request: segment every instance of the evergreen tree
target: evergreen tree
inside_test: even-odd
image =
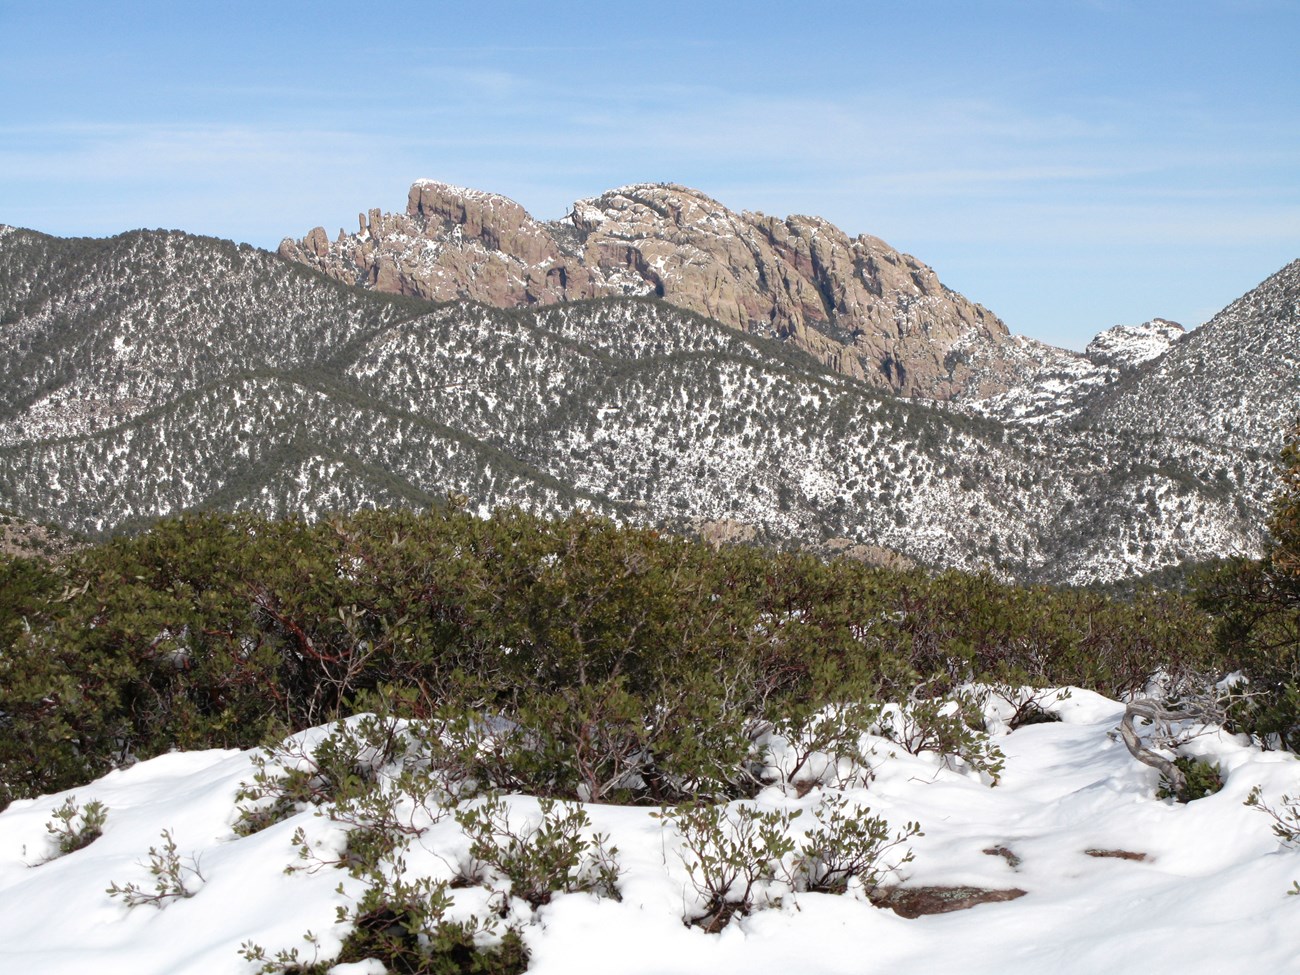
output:
[[[1293,608],[1300,607],[1300,422],[1298,422],[1291,439],[1282,452],[1281,489],[1276,500],[1270,526],[1275,546],[1269,555],[1269,577],[1283,603]]]
[[[1282,453],[1280,484],[1269,523],[1272,540],[1262,560],[1231,562],[1201,585],[1201,602],[1218,617],[1218,640],[1248,681],[1246,698],[1235,708],[1238,725],[1264,743],[1300,752],[1300,422]]]

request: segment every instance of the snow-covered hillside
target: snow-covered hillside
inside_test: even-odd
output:
[[[1158,318],[1135,326],[1119,325],[1101,332],[1088,343],[1085,353],[1092,360],[1124,370],[1132,369],[1165,353],[1187,333],[1178,323]]]
[[[1198,328],[1173,344],[1168,352],[1145,363],[1090,403],[1082,418],[1087,423],[1112,429],[1156,431],[1168,437],[1197,437],[1228,445],[1250,445],[1274,450],[1300,414],[1300,263],[1299,259],[1281,269]]]
[[[1010,392],[972,404],[927,404],[891,395],[827,369],[786,343],[747,336],[655,299],[605,299],[508,312],[462,302],[441,306],[350,288],[250,248],[174,233],[135,233],[103,241],[61,241],[19,230],[0,239],[0,503],[25,518],[92,533],[110,532],[192,508],[249,509],[276,515],[391,505],[423,507],[457,493],[481,511],[512,504],[559,514],[583,506],[624,520],[681,529],[704,522],[731,522],[764,542],[892,552],[935,567],[983,568],[1031,582],[1098,582],[1260,548],[1291,382],[1232,372],[1219,339],[1195,408],[1161,426],[1145,418],[1170,360],[1199,341],[1199,332],[1129,372],[1028,340],[1007,341],[1001,362],[1022,378]],[[1243,355],[1281,367],[1295,351],[1294,315],[1272,300],[1261,306],[1279,322],[1264,345],[1265,314],[1239,336]],[[1137,382],[1156,389],[1136,402],[1122,392]],[[978,347],[962,367],[984,375]]]
[[[1004,356],[1017,364],[1018,380],[1008,388],[992,396],[961,401],[960,407],[975,414],[1009,424],[1047,425],[1067,421],[1075,417],[1091,396],[1115,381],[1119,374],[1118,369],[1075,352],[1051,346],[1033,339],[1016,336],[1008,340]]]
[[[1082,354],[1019,336],[1008,339],[1001,358],[1013,364],[1017,378],[1003,391],[988,397],[968,397],[960,401],[961,408],[1005,423],[1042,425],[1067,423],[1074,420],[1083,409],[1124,375],[1163,355],[1186,334],[1181,325],[1162,319],[1154,319],[1137,326],[1116,326],[1101,332],[1090,341]]]
[[[893,831],[915,820],[924,832],[885,855],[887,867],[909,847],[915,858],[879,879],[884,887],[966,887],[1024,894],[957,912],[908,918],[871,904],[853,883],[845,895],[790,891],[779,870],[755,890],[754,910],[712,935],[682,922],[700,906],[680,831],[654,809],[590,805],[584,834],[606,833],[618,865],[617,892],[558,893],[536,909],[503,893],[508,885],[490,868],[473,869],[465,829],[438,806],[402,807],[400,822],[409,825],[405,880],[475,878],[449,890],[448,917],[489,916],[496,905],[507,907],[497,926],[517,925],[530,955],[529,971],[541,975],[613,975],[726,972],[769,973],[957,972],[993,975],[1022,970],[1084,975],[1130,967],[1153,973],[1277,973],[1297,971],[1300,899],[1286,896],[1300,872],[1300,856],[1272,835],[1269,817],[1242,804],[1257,785],[1268,804],[1300,793],[1300,763],[1288,753],[1266,752],[1210,728],[1181,748],[1220,765],[1223,791],[1184,805],[1156,798],[1157,773],[1135,761],[1113,734],[1123,707],[1088,691],[1046,698],[1061,721],[996,733],[1007,762],[996,786],[927,752],[915,757],[882,739],[873,741],[870,782],[828,771],[810,790],[769,788],[752,801],[727,807],[734,823],[742,808],[799,814],[787,827],[797,846],[838,801],[888,819]],[[331,818],[331,807],[307,808],[253,835],[237,835],[238,789],[255,775],[251,752],[207,751],[164,755],[63,794],[15,803],[0,815],[0,970],[45,975],[250,975],[259,968],[241,955],[241,944],[256,943],[267,954],[296,947],[305,961],[334,958],[350,925],[335,923],[336,909],[351,912],[367,884],[332,863],[344,850],[347,827]],[[81,810],[94,800],[108,809],[100,839],[60,857],[48,826],[69,799]],[[134,907],[106,890],[134,885],[152,895],[151,847],[191,896],[168,896]],[[508,824],[523,833],[539,821],[539,803],[525,796],[508,796]],[[383,966],[366,962],[334,968],[337,975],[381,972]],[[775,762],[791,758],[776,739]]]

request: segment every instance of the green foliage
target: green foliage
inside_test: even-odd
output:
[[[695,907],[682,920],[716,934],[734,918],[781,902],[783,894],[801,892],[870,894],[885,876],[912,860],[911,849],[899,849],[910,839],[923,834],[915,822],[893,833],[886,820],[850,803],[842,794],[828,794],[820,798],[813,812],[818,824],[798,839],[790,829],[801,810],[773,809],[764,811],[745,803],[726,805],[688,804],[661,811],[657,816],[679,836],[679,854],[698,899]]]
[[[844,895],[854,885],[868,895],[876,889],[883,878],[913,859],[911,849],[905,849],[894,858],[889,855],[913,837],[924,836],[918,823],[910,822],[892,835],[888,822],[883,817],[870,815],[870,809],[851,807],[846,797],[826,795],[822,798],[815,813],[819,825],[808,832],[800,845],[796,865],[795,889]]]
[[[523,899],[533,910],[551,901],[553,894],[586,891],[619,900],[617,848],[606,847],[608,837],[590,832],[590,820],[583,806],[546,799],[539,800],[539,817],[536,822],[512,823],[509,808],[502,798],[493,796],[471,807],[456,811],[455,819],[471,840],[470,853],[474,863],[467,865],[467,874],[480,879],[486,869],[505,879],[511,896]]]
[[[147,869],[154,879],[153,890],[147,890],[132,882],[122,885],[114,882],[105,890],[111,897],[121,898],[128,908],[144,905],[151,905],[161,910],[175,900],[192,897],[204,880],[197,859],[189,858],[188,863],[182,859],[170,830],[164,829],[161,834],[161,846],[149,848]]]
[[[291,975],[320,975],[327,970],[326,964],[320,961],[320,946],[319,937],[309,930],[302,939],[312,948],[312,959],[307,959],[302,956],[298,947],[277,950],[269,957],[264,947],[250,940],[242,943],[238,953],[247,961],[259,964],[258,971],[259,975],[277,975],[282,972]]]
[[[1239,670],[1247,682],[1231,713],[1235,729],[1248,733],[1263,745],[1300,752],[1300,424],[1282,453],[1279,488],[1270,522],[1273,543],[1260,561],[1234,560],[1207,574],[1198,583],[1200,604],[1216,618],[1216,639],[1230,669]]]
[[[47,615],[50,600],[58,596],[63,584],[57,570],[46,561],[39,559],[0,555],[0,655],[6,653],[25,631],[34,626],[39,627]]]
[[[960,688],[945,696],[929,694],[926,685],[919,685],[907,704],[890,710],[882,721],[882,734],[913,755],[930,752],[959,763],[988,776],[991,784],[996,785],[1005,763],[1005,757],[994,741],[983,729],[983,698],[966,688]]]
[[[1174,760],[1174,764],[1182,773],[1185,779],[1185,787],[1181,795],[1173,784],[1164,777],[1157,791],[1157,798],[1174,798],[1181,802],[1190,802],[1219,792],[1223,785],[1220,769],[1218,765],[1187,756],[1177,756]]]
[[[1252,789],[1244,803],[1250,807],[1257,808],[1271,819],[1273,832],[1286,847],[1295,848],[1300,842],[1300,796],[1282,795],[1280,807],[1271,806],[1263,800],[1261,787],[1257,786]],[[1287,893],[1294,896],[1300,895],[1300,881],[1296,881]]]
[[[237,835],[251,835],[308,808],[330,805],[333,817],[350,816],[352,821],[365,816],[364,804],[380,787],[381,770],[407,757],[413,745],[395,720],[368,714],[351,723],[342,722],[313,746],[294,736],[251,757],[254,771],[251,782],[242,782],[236,796],[238,815],[234,828]],[[416,790],[414,777],[399,776],[400,785],[413,794],[418,791],[427,798],[427,790]]]
[[[841,788],[854,784],[865,785],[871,778],[870,759],[863,746],[863,738],[875,729],[880,719],[880,706],[869,700],[851,701],[847,703],[837,703],[818,710],[794,709],[774,719],[771,731],[782,739],[788,751],[788,758],[779,765],[764,770],[777,783],[801,796],[814,787],[828,785]]]
[[[89,800],[83,807],[77,804],[74,796],[69,796],[60,806],[52,810],[53,819],[45,824],[47,831],[55,841],[57,852],[55,856],[63,856],[84,848],[100,837],[107,819],[108,809],[99,800]]]
[[[1263,799],[1261,787],[1255,786],[1243,804],[1258,809],[1270,817],[1274,834],[1287,846],[1294,847],[1300,843],[1300,796],[1294,797],[1287,795],[1282,795],[1280,808],[1268,805]]]
[[[345,854],[327,862],[318,858],[301,827],[294,833],[300,863],[287,868],[314,871],[325,866],[345,869],[364,884],[353,904],[339,908],[335,921],[348,928],[338,957],[321,960],[319,939],[310,931],[303,938],[313,950],[310,960],[295,946],[269,954],[261,945],[246,941],[239,952],[246,960],[259,963],[261,972],[321,973],[336,963],[380,959],[390,971],[420,973],[515,973],[525,969],[528,955],[517,930],[507,926],[504,931],[496,916],[456,916],[450,882],[425,876],[409,878],[406,857],[412,842],[448,813],[451,799],[438,788],[428,756],[440,749],[426,737],[432,722],[411,723],[368,715],[359,720],[340,724],[313,746],[295,738],[266,751],[255,763],[254,781],[241,787],[238,832],[246,833],[270,820],[309,807],[346,828],[348,837]],[[523,844],[496,859],[515,872],[533,870],[532,881],[543,883]],[[573,839],[570,827],[586,825],[585,814],[549,818],[546,823],[557,828],[559,842]],[[478,837],[477,852],[497,851],[491,827],[506,824],[505,812],[488,817],[488,835]],[[545,827],[527,835],[540,841],[552,836]],[[559,861],[544,856],[546,843],[540,843],[547,871]]]
[[[1114,696],[1142,687],[1156,670],[1175,675],[1213,670],[1205,619],[1175,595],[1118,603],[1094,593],[1012,587],[985,576],[894,571],[742,546],[715,548],[579,513],[555,522],[514,510],[479,520],[449,505],[426,512],[368,511],[314,523],[239,515],[188,515],[75,553],[56,571],[13,560],[0,565],[19,584],[0,598],[0,624],[9,633],[0,660],[0,802],[73,787],[124,763],[176,748],[246,747],[369,710],[423,722],[436,748],[423,758],[445,789],[499,789],[569,800],[658,804],[753,797],[772,773],[761,741],[774,728],[803,752],[789,775],[811,785],[804,762],[812,753],[840,755],[849,765],[875,710],[889,702],[911,709],[934,734],[927,745],[995,774],[996,755],[981,753],[973,717],[956,718],[946,702],[969,681],[1038,686],[1081,684]],[[276,820],[346,782],[348,756],[322,754],[287,771],[248,784],[246,830]]]
[[[1060,722],[1061,718],[1059,714],[1049,709],[1049,705],[1069,698],[1071,694],[1069,687],[1061,690],[1030,687],[999,682],[995,682],[988,686],[989,699],[1000,701],[1011,709],[1011,714],[1007,721],[1008,730],[1013,731],[1029,725]]]
[[[725,805],[687,804],[662,811],[659,815],[665,823],[673,826],[681,841],[680,856],[698,896],[701,910],[683,917],[684,923],[701,926],[708,933],[720,932],[736,914],[747,915],[757,906],[766,906],[770,900],[766,888],[775,878],[784,861],[797,847],[789,829],[791,821],[800,815],[800,810],[776,809],[762,811],[747,804]]]
[[[356,962],[371,958],[379,959],[390,972],[448,975],[464,972],[504,975],[525,971],[528,954],[517,930],[510,928],[500,934],[494,918],[454,920],[446,916],[453,903],[447,882],[422,877],[407,881],[405,862],[400,855],[367,873],[368,886],[353,908],[339,907],[337,922],[351,927],[336,963]]]

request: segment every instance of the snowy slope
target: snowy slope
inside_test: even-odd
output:
[[[1096,397],[1112,386],[1121,376],[1164,354],[1187,333],[1179,324],[1162,319],[1154,319],[1137,326],[1116,326],[1099,333],[1088,344],[1084,354],[1051,346],[1033,339],[1016,336],[1008,340],[1003,357],[1015,366],[1016,380],[1005,390],[992,396],[963,400],[962,406],[971,412],[1007,423],[1023,423],[1035,425],[1058,424],[1072,420]]]
[[[1162,436],[1205,440],[1228,446],[1249,444],[1272,453],[1278,449],[1300,412],[1300,262],[1293,261],[1172,346],[1167,353],[1144,364],[1096,398],[1082,414],[1086,422],[1111,429],[1158,431]]]
[[[1203,401],[1179,413],[1180,431],[1151,422],[1146,404],[1163,402],[1159,386],[1129,402],[1121,422],[1088,419],[1094,407],[1199,343],[1198,332],[1131,372],[1025,339],[1008,340],[998,360],[1022,378],[1010,392],[972,404],[926,404],[891,396],[828,370],[787,344],[747,336],[662,301],[614,298],[505,312],[463,302],[440,306],[349,288],[251,248],[175,233],[135,233],[104,241],[64,240],[15,231],[0,240],[0,504],[22,517],[92,534],[132,528],[161,515],[196,508],[308,514],[378,505],[428,506],[453,492],[484,512],[512,503],[555,514],[584,507],[625,520],[680,530],[703,521],[735,523],[763,543],[888,549],[927,566],[993,570],[1022,580],[1061,583],[1105,581],[1225,555],[1258,553],[1274,477],[1276,439],[1296,400],[1284,367],[1296,334],[1281,327],[1272,352],[1255,329],[1231,339],[1259,366],[1242,372],[1216,363]],[[963,368],[983,376],[992,367],[973,346]],[[1132,354],[1152,346],[1129,337],[1117,345]],[[1232,433],[1218,436],[1232,406]],[[1267,325],[1276,301],[1254,318]]]
[[[1123,708],[1111,701],[1078,689],[1052,705],[1062,722],[1023,727],[998,739],[1008,761],[996,788],[927,754],[915,758],[878,741],[872,782],[847,794],[896,825],[919,820],[925,835],[910,841],[916,858],[900,871],[903,885],[965,885],[1026,891],[1021,899],[909,920],[854,896],[800,893],[733,923],[716,936],[682,924],[696,899],[680,857],[678,836],[644,808],[589,806],[591,822],[619,848],[621,902],[588,894],[562,894],[535,912],[513,902],[536,973],[772,973],[957,972],[993,975],[1022,970],[1085,974],[1131,967],[1144,972],[1280,973],[1300,970],[1300,901],[1285,894],[1300,872],[1300,855],[1279,845],[1265,815],[1242,804],[1254,785],[1274,804],[1282,793],[1300,794],[1300,765],[1292,755],[1259,750],[1220,732],[1202,734],[1183,748],[1218,761],[1226,778],[1222,792],[1183,806],[1155,798],[1156,774],[1133,760],[1112,734]],[[211,751],[165,755],[74,790],[79,804],[96,798],[110,809],[103,836],[82,850],[41,863],[52,851],[45,825],[66,794],[16,803],[0,815],[0,970],[45,975],[251,974],[258,967],[239,956],[240,943],[251,940],[271,951],[298,945],[308,928],[319,937],[322,959],[337,953],[343,931],[333,916],[359,894],[359,882],[334,867],[284,872],[298,862],[291,836],[300,827],[323,859],[341,849],[340,826],[308,811],[246,838],[235,836],[236,790],[252,776],[249,752]],[[111,883],[152,885],[142,862],[170,829],[186,872],[196,862],[204,879],[186,873],[193,897],[131,908],[105,893]],[[446,817],[418,837],[407,858],[410,873],[449,878],[468,847],[458,824]],[[760,808],[803,809],[792,830],[810,827],[819,799],[833,790],[816,788],[800,799],[770,788],[755,800]],[[474,886],[454,891],[457,912],[483,911],[488,892]],[[537,810],[533,799],[511,797],[512,816],[521,822]],[[1088,850],[1145,854],[1145,860],[1089,855]],[[337,972],[378,972],[382,968],[362,963]]]
[[[1094,361],[1115,367],[1121,370],[1132,369],[1165,353],[1187,333],[1179,323],[1157,318],[1136,326],[1119,325],[1101,332],[1090,341],[1086,348],[1086,355]]]
[[[1018,380],[1003,391],[988,397],[963,401],[962,407],[972,413],[1010,424],[1045,425],[1069,420],[1075,416],[1091,396],[1115,381],[1119,374],[1115,367],[1072,351],[1051,346],[1033,339],[1017,336],[1008,340],[1005,356],[1017,365]]]

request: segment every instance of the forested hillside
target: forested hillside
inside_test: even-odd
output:
[[[484,514],[505,503],[561,514],[579,506],[627,520],[691,531],[708,524],[768,543],[894,551],[930,567],[989,568],[1029,581],[1109,580],[1258,548],[1271,475],[1270,452],[1242,442],[1108,426],[1001,423],[893,396],[824,369],[787,344],[746,336],[654,299],[611,299],[508,312],[463,303],[440,306],[352,289],[256,250],[176,233],[138,232],[102,241],[62,241],[23,231],[1,235],[4,400],[0,407],[0,501],[24,517],[100,535],[189,509],[248,510],[274,516],[396,504],[417,507],[456,494]]]

